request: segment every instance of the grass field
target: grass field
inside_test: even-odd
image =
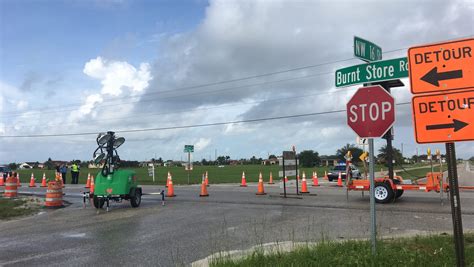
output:
[[[272,172],[274,181],[278,181],[278,172],[281,167],[274,165],[269,166],[259,165],[238,165],[234,166],[227,166],[220,168],[216,166],[194,166],[194,170],[190,172],[190,184],[200,183],[202,173],[208,171],[209,183],[241,183],[242,172],[245,172],[246,176],[247,182],[257,182],[259,174],[261,171],[265,182],[269,180],[270,171]],[[172,175],[174,184],[187,184],[188,180],[188,174],[183,167],[155,167],[155,182],[153,182],[152,177],[148,176],[148,168],[133,168],[136,172],[139,180],[141,184],[155,184],[160,185],[165,184],[168,170]],[[54,179],[55,170],[30,169],[32,170],[18,170],[22,182],[26,183],[30,181],[31,172],[33,173],[37,182],[41,182],[43,173],[45,173],[47,179]],[[421,176],[430,170],[429,166],[425,168],[412,170],[409,174],[403,172],[397,173],[405,179],[410,179],[412,175]],[[86,182],[88,173],[95,176],[100,170],[98,169],[92,169],[82,168],[80,174],[79,183],[83,184]],[[317,171],[320,178],[324,175],[324,171],[328,171],[330,167],[318,167],[314,168],[301,168],[306,174],[308,179],[311,177],[312,171]],[[71,175],[69,171],[67,174],[67,184],[71,183]],[[376,171],[380,171],[381,166],[376,166]],[[388,169],[383,168],[385,172]],[[359,168],[362,173],[362,168]]]
[[[379,241],[377,245],[377,254],[372,257],[371,250],[371,246],[369,241],[355,241],[337,242],[325,241],[317,245],[312,246],[310,245],[302,247],[291,252],[277,252],[266,254],[258,250],[252,254],[240,260],[232,260],[224,257],[213,261],[210,265],[215,267],[220,266],[224,267],[233,266],[276,266],[412,266],[416,267],[421,266],[456,266],[452,235],[434,235],[432,236],[395,239],[390,239]],[[474,266],[474,233],[465,234],[465,250],[466,266]]]
[[[33,213],[36,209],[26,206],[27,200],[23,199],[4,199],[0,198],[0,219],[6,219],[19,216],[27,215]]]

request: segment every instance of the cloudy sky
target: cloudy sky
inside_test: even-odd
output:
[[[353,57],[353,36],[359,36],[377,43],[384,50],[383,59],[405,57],[410,46],[474,36],[474,1],[341,1],[217,0],[161,1],[91,0],[80,1],[2,0],[0,8],[0,163],[57,159],[90,159],[96,146],[94,133],[110,130],[117,131],[152,129],[160,130],[121,133],[127,140],[119,152],[123,159],[143,160],[158,157],[178,160],[185,157],[182,149],[185,144],[195,144],[194,159],[214,159],[215,153],[236,158],[256,156],[264,158],[295,146],[299,150],[313,149],[322,154],[332,154],[345,143],[355,143],[356,135],[346,124],[346,112],[246,123],[237,123],[203,127],[164,129],[182,126],[228,122],[342,110],[358,86],[334,88],[334,73],[336,69],[362,63]],[[445,150],[443,145],[417,145],[414,138],[410,105],[397,105],[394,145],[408,156],[424,152],[428,148]],[[459,142],[456,148],[459,157],[474,156],[474,142]],[[408,86],[392,90],[397,103],[410,102],[411,94]],[[15,136],[68,134],[89,133],[82,135],[47,137],[4,137]],[[376,139],[376,149],[385,142]]]

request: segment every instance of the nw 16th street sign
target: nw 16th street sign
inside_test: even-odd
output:
[[[335,83],[336,87],[341,87],[364,83],[397,79],[404,78],[408,77],[408,61],[406,57],[400,58],[375,62],[366,64],[357,65],[337,70],[335,76]]]
[[[194,145],[185,145],[184,148],[184,152],[186,153],[190,153],[194,152]]]
[[[356,36],[354,36],[354,55],[362,60],[369,62],[373,61],[377,61],[382,59],[382,50],[380,47],[373,43]]]
[[[416,139],[418,143],[425,143],[448,142],[474,140],[474,87],[472,90],[460,92],[415,96],[412,101],[413,109],[413,117]]]
[[[357,91],[347,104],[347,123],[356,133],[360,138],[369,138],[382,137],[392,126],[395,121],[395,105],[394,98],[384,89],[379,85],[374,86],[362,87]]]
[[[408,50],[410,78],[411,90],[413,94],[464,89],[474,87],[474,38],[436,44],[413,47]]]

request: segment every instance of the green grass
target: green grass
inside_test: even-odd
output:
[[[215,166],[194,166],[194,170],[190,172],[190,183],[194,184],[201,183],[201,174],[208,170],[209,183],[241,183],[242,172],[245,171],[247,182],[258,182],[259,172],[262,172],[263,178],[266,183],[269,179],[269,175],[272,171],[274,181],[278,181],[278,172],[281,167],[274,165],[270,166],[258,165],[239,165],[235,166],[226,166],[222,168]],[[187,172],[183,167],[155,167],[155,183],[152,182],[152,177],[148,176],[148,168],[132,168],[136,173],[141,184],[159,184],[163,185],[166,181],[168,170],[173,175],[173,184],[187,184],[188,179]],[[54,179],[55,170],[49,170],[34,169],[30,170],[19,170],[22,184],[30,181],[31,174],[33,172],[37,183],[41,182],[43,171],[48,179]],[[88,172],[95,176],[100,170],[98,169],[90,169],[82,168],[80,174],[79,183],[85,184]],[[324,175],[324,170],[329,170],[324,167],[319,167],[315,168],[302,168],[306,173],[308,180],[313,170],[317,170],[319,178]],[[71,175],[69,171],[67,174],[67,184],[71,183]]]
[[[253,253],[242,259],[232,260],[227,257],[222,257],[211,262],[211,266],[309,266],[417,266],[455,266],[456,264],[452,236],[446,235],[432,235],[434,236],[394,239],[390,239],[378,241],[377,248],[377,254],[372,257],[371,250],[371,246],[369,241],[348,241],[340,243],[336,242],[325,241],[316,245],[310,245],[298,248],[290,252],[276,252],[268,254],[264,254],[261,250],[257,250]],[[474,234],[465,234],[465,248],[466,266],[474,266]]]
[[[35,210],[31,208],[25,207],[24,205],[27,201],[23,199],[0,199],[0,219],[6,219],[19,216],[27,215],[33,213]]]
[[[261,171],[265,182],[268,181],[270,172],[272,172],[275,183],[278,179],[278,172],[281,166],[273,165],[268,166],[260,165],[238,165],[234,166],[226,166],[222,168],[215,166],[194,166],[194,170],[190,172],[190,184],[201,183],[201,174],[208,170],[210,183],[241,183],[242,172],[245,170],[247,182],[257,182],[259,173]],[[174,184],[187,184],[188,181],[187,174],[183,167],[155,167],[155,183],[153,183],[152,178],[148,176],[148,168],[132,168],[136,173],[141,184],[165,184],[168,170],[172,173]],[[37,183],[41,182],[43,173],[46,173],[47,179],[54,179],[55,170],[49,170],[34,169],[30,170],[18,170],[22,183],[28,183],[33,172]],[[309,180],[313,171],[317,171],[320,178],[324,175],[324,171],[328,171],[331,167],[316,167],[314,168],[302,168],[298,169],[305,172]],[[87,174],[90,173],[95,176],[100,170],[98,169],[92,169],[82,168],[80,173],[79,182],[84,185],[87,179]],[[431,168],[426,168],[409,171],[417,176],[422,176],[429,172]],[[412,175],[402,172],[399,173],[405,179],[410,179]],[[67,174],[67,184],[71,183],[71,175],[69,171]],[[380,166],[376,166],[376,171],[380,171]],[[364,171],[362,167],[359,167],[360,172]],[[386,172],[387,168],[382,168]]]

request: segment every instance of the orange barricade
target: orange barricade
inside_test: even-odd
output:
[[[15,177],[11,177],[9,175],[6,180],[5,187],[5,191],[3,197],[6,198],[13,198],[17,197],[17,182]]]
[[[63,206],[62,194],[62,183],[60,182],[54,181],[48,183],[48,187],[46,193],[45,203],[45,207],[50,208],[59,208]]]

